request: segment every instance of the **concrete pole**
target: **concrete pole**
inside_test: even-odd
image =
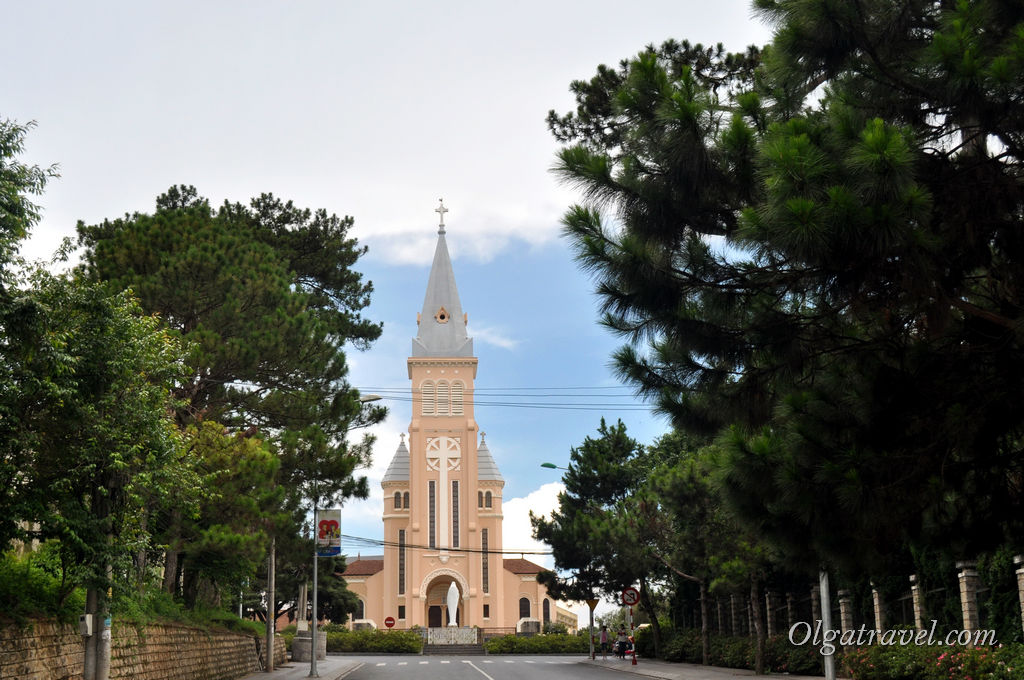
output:
[[[311,635],[311,653],[310,670],[307,677],[314,678],[319,678],[319,673],[317,668],[318,638],[318,548],[317,541],[319,528],[318,530],[317,516],[318,510],[315,500],[314,502],[313,515],[313,534],[314,540],[313,563],[313,585]]]
[[[268,557],[267,611],[266,632],[265,671],[269,673],[274,671],[274,638],[276,622],[275,564],[276,560],[276,537],[272,536],[270,549]]]
[[[822,569],[819,574],[819,590],[822,630],[827,631],[832,629],[830,600],[829,585],[829,579],[827,571]],[[826,680],[836,680],[836,674],[833,654],[824,656],[824,668]]]

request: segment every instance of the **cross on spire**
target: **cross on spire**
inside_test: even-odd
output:
[[[439,213],[440,217],[439,228],[439,234],[445,234],[444,214],[449,210],[443,206],[443,198],[439,198],[439,207],[435,209],[435,212]]]

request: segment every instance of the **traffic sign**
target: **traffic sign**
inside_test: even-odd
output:
[[[636,605],[639,601],[639,592],[636,588],[628,587],[622,591],[621,599],[622,597],[622,603],[627,606],[631,606]]]
[[[384,623],[386,627],[390,629],[390,628],[395,627],[394,626],[396,622],[395,618],[391,616],[389,616],[385,618]]]
[[[593,611],[599,603],[599,599],[587,599],[586,601],[591,611]]]

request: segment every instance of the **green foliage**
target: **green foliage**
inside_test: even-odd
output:
[[[56,549],[65,589],[86,583],[105,590],[110,585],[105,566],[124,569],[134,548],[147,542],[149,533],[137,521],[149,495],[188,477],[181,463],[180,439],[168,414],[171,408],[170,387],[180,374],[180,346],[153,317],[145,316],[129,293],[110,295],[103,287],[35,270],[19,293],[18,303],[4,323],[5,341],[0,347],[3,368],[13,379],[10,389],[0,391],[0,460],[16,465],[13,482],[0,494],[1,544],[12,538],[11,521],[26,520],[36,538],[59,539]]]
[[[85,600],[84,592],[80,590],[69,591],[61,581],[60,574],[54,572],[43,553],[30,553],[20,557],[11,550],[0,553],[0,611],[4,617],[23,625],[31,618],[42,617],[52,617],[66,623],[75,622],[83,609]]]
[[[563,634],[546,634],[548,635],[525,636],[509,635],[493,638],[483,643],[488,654],[566,654],[584,653],[589,652],[589,643],[586,637]]]
[[[962,647],[948,648],[929,646],[906,645],[861,647],[845,653],[842,657],[843,665],[851,680],[1011,680],[1019,677],[1024,666],[1024,646],[1018,644],[996,648],[974,647]]]
[[[828,564],[852,576],[906,571],[910,546],[936,546],[966,557],[1024,538],[1024,497],[1019,492],[1024,416],[1012,407],[1024,397],[1021,266],[1024,205],[1024,107],[1017,93],[1024,84],[1024,8],[998,0],[849,4],[820,0],[764,0],[758,10],[776,28],[772,45],[735,55],[675,41],[645,50],[615,70],[601,67],[590,83],[573,83],[576,111],[548,117],[552,134],[563,144],[555,172],[582,192],[583,204],[570,208],[562,222],[582,267],[594,273],[605,324],[627,342],[614,356],[619,373],[672,418],[677,429],[719,437],[718,485],[735,514],[797,564]]]
[[[790,643],[785,635],[771,637],[767,639],[765,665],[766,672],[815,675],[820,674],[822,665],[821,656],[812,645],[797,646]],[[750,638],[719,635],[711,635],[710,640],[710,664],[718,666],[753,669],[755,664],[755,641]],[[702,642],[699,630],[691,629],[675,630],[662,628],[667,631],[662,646],[662,658],[667,661],[700,664],[702,660]],[[651,639],[651,629],[644,628],[637,631],[635,643],[641,657],[653,655],[653,643]]]
[[[173,492],[154,500],[149,523],[161,529],[159,540],[167,546],[164,587],[180,593],[191,607],[204,598],[216,602],[224,589],[235,592],[261,561],[270,535],[277,535],[282,554],[288,554],[288,542],[300,534],[307,501],[318,501],[321,506],[367,493],[366,480],[354,471],[369,461],[372,437],[349,443],[348,430],[381,421],[385,409],[363,405],[348,382],[344,347],[366,348],[380,333],[380,326],[361,318],[372,288],[353,267],[366,250],[347,235],[353,220],[303,209],[264,193],[247,205],[226,203],[216,210],[192,187],[179,186],[158,197],[153,214],[138,213],[92,225],[78,224],[79,244],[84,247],[79,274],[114,291],[133,290],[144,307],[180,336],[188,352],[181,363],[185,374],[175,387],[177,425],[187,432],[193,469],[198,473],[202,506],[192,513],[187,495]],[[297,566],[292,572],[296,579],[309,572]]]
[[[366,630],[352,631],[342,628],[333,628],[326,626],[322,629],[327,638],[327,650],[331,653],[387,653],[418,654],[422,649],[423,639],[418,633],[409,631],[394,631]]]
[[[48,180],[58,176],[57,167],[41,168],[35,165],[27,165],[17,159],[24,152],[25,136],[35,123],[20,124],[7,119],[0,119],[0,279],[7,279],[7,266],[11,263],[19,244],[28,234],[31,228],[39,218],[38,208],[28,197],[41,194]],[[9,302],[4,294],[4,303]]]

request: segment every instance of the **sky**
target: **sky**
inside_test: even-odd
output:
[[[550,172],[558,146],[544,124],[549,109],[563,113],[575,108],[569,85],[667,38],[723,45],[735,51],[767,42],[771,30],[752,16],[748,0],[673,0],[526,2],[269,1],[81,2],[47,0],[6,6],[0,61],[8,65],[0,92],[0,118],[35,122],[23,160],[43,165],[59,164],[60,175],[37,201],[44,214],[21,253],[29,259],[49,258],[63,238],[74,236],[75,224],[153,210],[156,197],[175,184],[192,184],[213,203],[245,201],[266,191],[306,207],[354,217],[353,235],[370,250],[356,266],[375,287],[367,317],[384,323],[383,336],[366,352],[350,351],[351,383],[365,393],[383,394],[391,415],[372,432],[377,438],[369,478],[372,497],[343,507],[343,535],[374,539],[382,538],[380,479],[411,419],[406,368],[436,240],[438,199],[444,197],[448,247],[478,361],[476,415],[504,477],[504,548],[544,551],[530,535],[528,512],[546,514],[557,505],[561,471],[540,468],[542,461],[567,466],[571,449],[596,432],[602,418],[623,420],[634,439],[651,444],[669,425],[634,398],[609,367],[610,355],[622,342],[600,326],[592,279],[578,269],[560,232],[560,218],[578,198]],[[345,553],[380,554],[358,541],[347,541]],[[546,567],[554,566],[550,555],[525,555]]]

